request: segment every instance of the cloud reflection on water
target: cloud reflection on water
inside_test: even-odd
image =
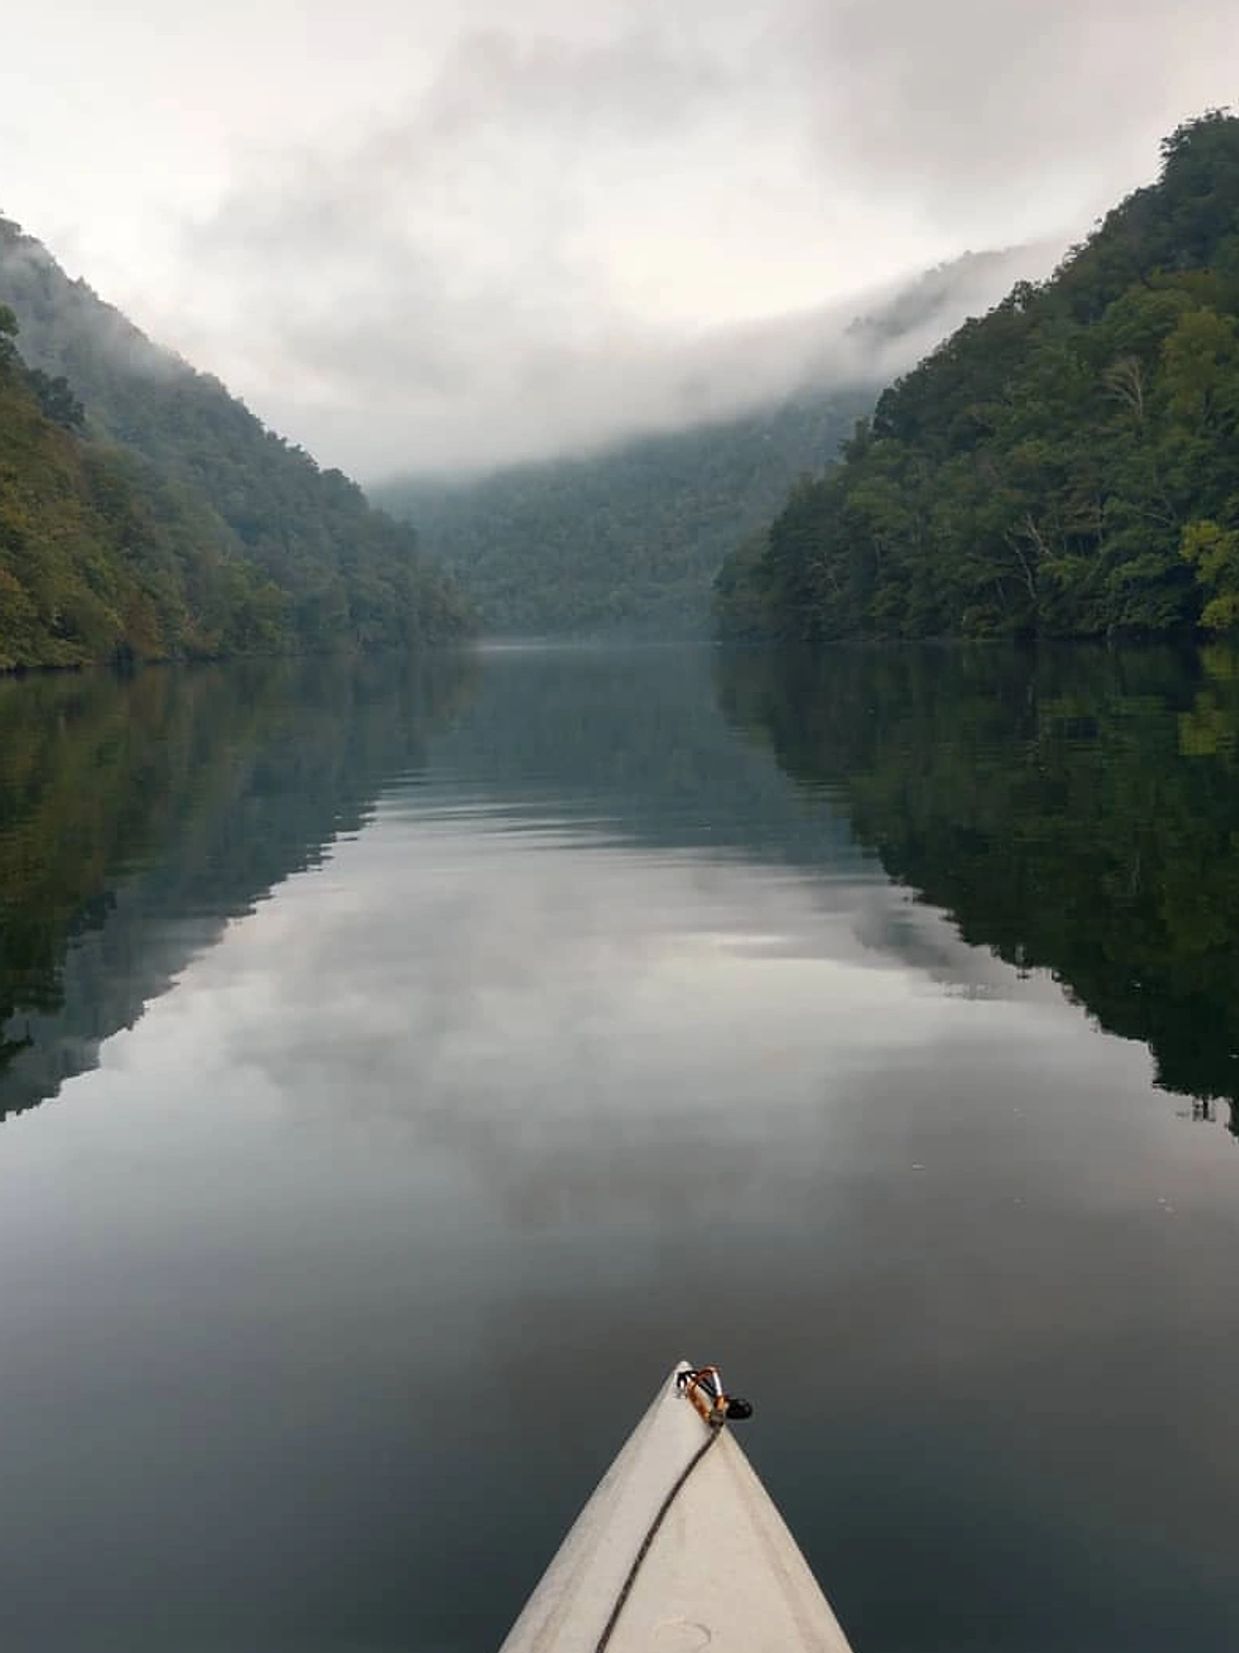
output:
[[[1196,1653],[1229,1653],[1237,1629],[1230,1577],[1235,1425],[1225,1377],[1239,1362],[1233,1314],[1234,1154],[1223,1132],[1191,1130],[1154,1089],[1146,1048],[1101,1034],[1043,973],[1023,978],[888,883],[823,798],[795,797],[760,755],[692,719],[691,677],[658,676],[646,657],[641,679],[660,716],[630,749],[598,740],[636,673],[589,667],[492,679],[462,731],[432,751],[425,779],[390,786],[364,829],[243,916],[59,1100],[6,1126],[0,1170],[0,1259],[8,1318],[7,1614],[28,1643],[78,1653],[100,1621],[125,1627],[127,1650],[252,1644],[268,1649],[491,1647],[661,1368],[680,1352],[721,1359],[760,1403],[748,1443],[861,1647],[940,1652],[981,1636],[999,1653],[1070,1644],[1152,1653],[1178,1626]],[[580,786],[556,791],[551,757],[573,726],[553,709],[579,712]],[[49,1608],[44,1580],[59,1565],[75,1586]],[[536,724],[520,752],[508,734]]]

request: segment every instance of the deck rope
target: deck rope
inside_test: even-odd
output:
[[[629,1570],[595,1648],[595,1653],[605,1653],[640,1569],[671,1506],[695,1469],[723,1432],[721,1423],[710,1425],[707,1438],[691,1458],[667,1494],[655,1515]]]

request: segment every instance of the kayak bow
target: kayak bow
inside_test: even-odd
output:
[[[727,1426],[728,1420],[749,1415],[747,1404],[726,1395],[716,1368],[679,1363],[576,1520],[502,1647],[501,1653],[699,1653],[851,1653],[845,1636],[788,1529]]]

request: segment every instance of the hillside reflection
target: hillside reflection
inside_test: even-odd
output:
[[[843,886],[871,885],[866,944],[966,988],[981,982],[988,953],[1024,972],[1047,970],[1108,1030],[1148,1045],[1161,1086],[1186,1097],[1185,1116],[1239,1124],[1239,663],[1232,652],[844,649],[812,657],[740,652],[716,656],[713,686],[702,650],[385,660],[318,659],[145,672],[126,682],[101,674],[0,683],[0,1118],[34,1105],[95,1064],[100,1043],[135,1020],[232,918],[364,823],[378,798],[417,813],[428,800],[423,782],[454,809],[484,803],[512,829],[544,820],[666,852],[728,857],[809,874],[824,902]],[[889,900],[875,855],[891,878],[948,915],[958,933],[915,925]]]
[[[965,941],[1024,971],[1046,969],[1108,1031],[1148,1044],[1160,1086],[1190,1098],[1189,1118],[1226,1120],[1239,1135],[1239,655],[1220,647],[1201,652],[889,648],[835,650],[812,656],[737,652],[719,657],[716,689],[727,718],[772,752],[789,776],[846,812],[859,842],[877,852],[888,873],[950,916]]]
[[[230,919],[249,910],[284,878],[316,862],[332,839],[359,828],[383,783],[424,763],[426,737],[466,698],[474,667],[467,657],[440,656],[418,660],[325,658],[146,671],[129,680],[98,673],[0,682],[0,1120],[53,1096],[65,1080],[94,1066],[101,1041],[133,1021]]]

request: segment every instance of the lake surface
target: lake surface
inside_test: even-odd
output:
[[[481,1653],[496,1646],[584,1497],[676,1357],[715,1361],[757,1408],[743,1440],[862,1653],[1232,1653],[1239,1644],[1239,1152],[1229,1099],[1239,1093],[1239,665],[1231,654],[842,650],[811,660],[655,650],[494,652],[434,663],[318,661],[0,682],[0,1441],[0,1647],[58,1653]]]

